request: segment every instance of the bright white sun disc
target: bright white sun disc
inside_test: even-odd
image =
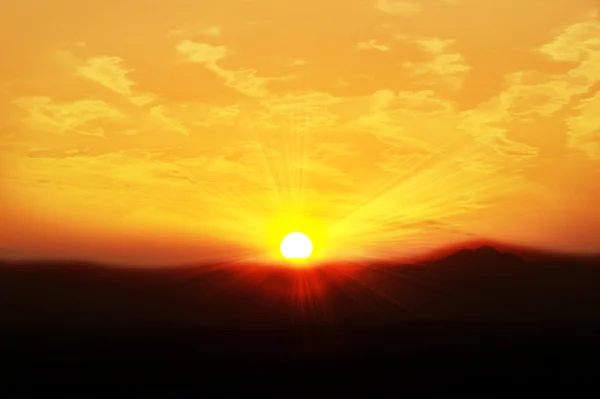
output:
[[[291,259],[305,259],[309,257],[312,253],[313,247],[312,243],[310,239],[306,234],[299,232],[292,232],[285,236],[281,242],[280,247],[281,254],[286,258]]]

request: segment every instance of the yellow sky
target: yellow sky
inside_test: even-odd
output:
[[[566,251],[600,252],[600,11],[596,0],[308,0],[292,2],[273,0],[152,1],[146,0],[5,0],[0,7],[0,188],[0,252],[140,262],[162,262],[272,255],[285,232],[302,229],[314,239],[316,253],[324,258],[401,256],[422,252],[454,242],[485,238]]]

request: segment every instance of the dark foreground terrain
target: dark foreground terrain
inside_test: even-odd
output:
[[[282,394],[320,392],[335,383],[349,389],[460,389],[486,392],[531,384],[539,391],[567,385],[576,386],[600,376],[600,264],[593,259],[548,259],[532,262],[485,247],[460,251],[439,261],[407,266],[339,264],[310,269],[275,268],[256,265],[214,265],[156,270],[128,270],[68,262],[5,262],[0,269],[0,351],[1,355],[0,386],[26,389],[41,383],[127,383],[153,391],[155,383],[168,387],[170,395],[185,390],[188,383],[207,389],[251,388],[256,383],[284,384]]]

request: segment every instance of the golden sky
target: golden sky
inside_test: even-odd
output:
[[[600,12],[597,0],[329,0],[167,0],[5,0],[0,7],[0,253],[84,258],[145,263],[272,256],[285,232],[300,230],[314,238],[316,255],[325,258],[407,256],[456,242],[484,238],[565,251],[600,252]]]

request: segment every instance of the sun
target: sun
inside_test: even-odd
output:
[[[292,232],[285,236],[281,242],[280,247],[281,254],[288,259],[307,259],[312,254],[313,250],[313,246],[312,242],[309,237],[305,234],[300,232]]]

